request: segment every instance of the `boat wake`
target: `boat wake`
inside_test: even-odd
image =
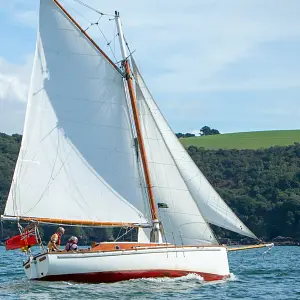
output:
[[[233,273],[230,273],[230,277],[226,280],[229,281],[238,281],[238,277]]]
[[[199,275],[195,274],[189,274],[185,276],[173,278],[168,277],[154,278],[148,278],[134,279],[128,280],[135,282],[139,281],[157,283],[166,283],[171,282],[169,283],[178,282],[194,282],[206,284],[210,284],[221,283],[229,281],[236,281],[239,279],[238,278],[235,274],[231,273],[230,274],[229,278],[222,280],[215,281],[209,282],[204,281],[203,277]]]
[[[169,283],[178,282],[188,282],[193,281],[201,283],[205,282],[204,281],[204,280],[200,275],[194,274],[188,274],[188,275],[180,277],[172,278],[168,277],[154,278],[149,278],[133,279],[129,281],[140,281],[158,283],[163,283],[171,282]]]

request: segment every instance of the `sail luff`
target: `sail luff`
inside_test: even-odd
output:
[[[86,32],[75,20],[68,12],[58,1],[59,0],[53,0],[54,2],[62,11],[74,24],[81,32],[93,45],[106,59],[122,76],[124,76],[119,68],[108,56],[98,45]]]
[[[123,64],[125,71],[125,77],[127,82],[128,88],[131,104],[135,125],[138,141],[143,167],[145,177],[147,192],[148,190],[149,201],[152,218],[153,221],[158,222],[158,215],[155,203],[149,169],[146,154],[141,128],[138,112],[136,98],[132,80],[130,67],[126,52],[125,44],[124,42],[122,28],[118,12],[116,12],[116,21],[120,43],[123,60]]]

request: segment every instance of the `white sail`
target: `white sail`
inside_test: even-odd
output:
[[[162,145],[166,145],[170,154],[176,165],[176,171],[174,165],[172,172],[177,173],[177,168],[193,198],[196,202],[205,220],[210,223],[252,238],[256,238],[256,236],[243,224],[214,189],[198,168],[170,128],[167,122],[163,116],[146,86],[138,70],[134,60],[132,60],[135,75],[137,83],[137,91],[142,90],[144,100],[149,108],[149,114],[151,115],[146,117],[149,119],[153,118],[153,122],[157,128],[153,136],[153,140],[149,138],[151,144],[158,145],[156,149],[152,147],[152,152],[161,151]],[[155,140],[157,135],[159,135],[159,145]],[[168,174],[170,183],[172,174]],[[164,157],[162,162],[167,161]],[[141,118],[144,119],[143,112]]]
[[[47,218],[67,220],[136,223],[147,223],[146,208],[139,176],[137,159],[122,76],[95,48],[73,23],[52,0],[42,0],[40,4],[40,16],[38,36],[26,116],[23,140],[10,192],[5,210],[5,215],[12,216]]]
[[[159,218],[162,222],[167,242],[171,243],[188,245],[189,244],[218,244],[209,226],[203,218],[182,177],[166,145],[147,103],[147,99],[148,95],[140,74],[136,72],[136,92],[139,109],[142,133],[146,151],[155,202],[159,206],[167,205],[167,208],[159,208]]]

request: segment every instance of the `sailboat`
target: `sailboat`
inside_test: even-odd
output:
[[[122,56],[121,67],[117,66],[100,48],[57,0],[40,0],[40,7],[38,32],[22,142],[8,198],[2,219],[12,221],[36,224],[56,224],[76,226],[138,228],[138,240],[133,242],[102,242],[90,248],[75,252],[50,252],[44,249],[37,255],[30,254],[23,267],[28,278],[42,280],[71,280],[81,282],[112,282],[137,278],[158,277],[179,277],[192,273],[200,275],[207,281],[227,279],[230,275],[226,247],[219,244],[210,226],[213,224],[251,238],[257,239],[228,206],[203,175],[174,134],[153,98],[132,56],[128,55],[119,13],[114,14]]]

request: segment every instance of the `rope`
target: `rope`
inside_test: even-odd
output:
[[[69,5],[74,12],[75,12],[91,24],[83,31],[85,32],[89,29],[94,25],[97,25],[98,28],[105,40],[107,44],[107,45],[110,49],[115,60],[115,63],[118,64],[117,61],[115,54],[115,51],[111,48],[110,44],[115,38],[115,37],[109,42],[108,40],[99,26],[99,22],[102,17],[105,16],[113,17],[113,19],[108,19],[110,20],[114,20],[115,18],[115,16],[113,15],[107,14],[100,11],[79,0],[72,0],[83,6],[95,12],[100,15],[100,16],[96,22],[92,22],[89,20],[83,15],[77,11],[71,6]]]
[[[106,14],[102,12],[101,12],[98,10],[79,0],[72,0],[83,6],[103,16],[104,15],[114,17],[114,15]]]
[[[117,238],[116,238],[114,242],[115,242],[127,234],[131,232],[134,228],[135,227],[132,227],[128,230],[126,229],[125,233],[119,237]]]
[[[117,59],[113,50],[112,49],[111,45],[110,47],[110,43],[99,26],[99,24],[95,24],[101,33],[107,44],[107,45],[111,51],[113,56],[116,63],[117,64],[118,64]]]
[[[263,256],[270,251],[271,251],[274,246],[273,242],[268,248],[265,252],[264,250]]]

